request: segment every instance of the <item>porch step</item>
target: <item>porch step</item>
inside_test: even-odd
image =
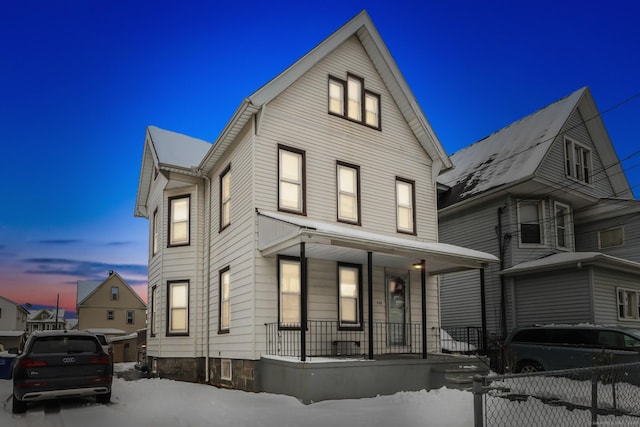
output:
[[[489,371],[488,367],[480,363],[467,363],[469,364],[452,365],[448,365],[440,367],[434,367],[431,372],[431,382],[433,388],[438,388],[445,387],[453,389],[466,390],[471,390],[473,383],[473,377],[476,375],[487,375]]]

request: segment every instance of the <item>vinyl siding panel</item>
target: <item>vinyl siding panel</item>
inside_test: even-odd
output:
[[[576,227],[576,244],[577,250],[582,251],[602,252],[608,255],[629,260],[636,262],[640,262],[640,227],[640,220],[637,214],[632,214],[619,217],[610,218],[603,220],[599,220],[580,225]],[[599,248],[598,232],[619,227],[623,227],[623,234],[624,244],[620,246],[605,248]]]
[[[618,287],[640,291],[640,277],[637,275],[599,268],[594,268],[594,305],[595,317],[594,322],[602,324],[618,324],[636,327],[640,327],[640,321],[634,321],[618,319],[618,311],[616,289]]]
[[[592,322],[591,311],[591,296],[589,283],[590,279],[588,269],[578,271],[574,270],[570,271],[552,271],[548,273],[527,275],[514,278],[515,311],[513,315],[511,327],[551,323],[569,323]]]

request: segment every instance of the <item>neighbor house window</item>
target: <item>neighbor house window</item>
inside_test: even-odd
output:
[[[189,244],[190,235],[189,231],[190,215],[190,196],[179,196],[181,197],[170,198],[169,201],[170,206],[169,215],[169,221],[170,225],[169,230],[169,246],[185,245]]]
[[[380,95],[365,89],[365,83],[363,78],[348,73],[346,81],[332,76],[329,77],[328,93],[329,103],[329,112],[336,115],[341,116],[353,121],[378,129],[380,128]]]
[[[640,318],[640,306],[639,291],[621,288],[617,288],[618,318],[620,320],[636,320]]]
[[[279,182],[279,189],[278,193],[279,201],[279,210],[292,212],[302,214],[306,214],[305,205],[305,155],[304,151],[282,146],[279,146],[279,162],[278,166]]]
[[[396,209],[397,231],[404,233],[415,234],[415,186],[413,181],[403,179],[396,177]]]
[[[567,176],[579,181],[589,184],[592,183],[592,168],[591,151],[584,146],[568,138],[565,138],[565,152],[566,172]]]
[[[126,323],[132,325],[130,324],[134,324],[134,311],[129,310],[126,314]]]
[[[230,274],[229,267],[227,267],[219,272],[219,278],[219,327],[219,332],[228,332],[230,325]]]
[[[158,302],[157,297],[158,295],[157,286],[153,286],[151,294],[151,305],[150,332],[151,336],[155,336],[157,329],[156,323],[157,319],[157,306]]]
[[[281,257],[278,259],[279,265],[278,281],[279,291],[279,327],[299,328],[301,319],[301,264],[298,258]]]
[[[623,227],[619,227],[600,231],[598,233],[599,248],[602,249],[619,246],[622,246],[624,243],[624,233]]]
[[[106,312],[106,316],[107,320],[114,320],[114,312],[113,310],[109,310]]]
[[[112,301],[116,301],[119,300],[119,288],[115,286],[111,287],[111,299]]]
[[[360,183],[359,174],[360,170],[358,166],[351,165],[344,163],[338,162],[337,166],[338,218],[339,221],[360,224],[360,201],[359,197],[360,187]]]
[[[152,251],[152,255],[154,255],[158,253],[159,247],[159,223],[160,219],[157,208],[154,212],[153,217],[153,234]]]
[[[167,335],[188,335],[188,293],[189,283],[186,281],[178,281],[176,282],[168,282],[168,316]]]
[[[556,246],[559,248],[569,248],[571,240],[571,219],[569,206],[556,202],[555,205],[555,218],[556,240]]]
[[[230,224],[231,216],[231,173],[230,166],[227,167],[220,176],[220,230],[224,229]]]
[[[361,293],[361,265],[346,264],[340,263],[338,266],[338,283],[339,305],[339,321],[341,327],[353,327],[362,325]]]
[[[536,201],[522,201],[518,203],[518,208],[520,235],[520,243],[525,244],[542,244],[543,240],[542,229],[542,214],[543,210],[542,206],[542,202]]]

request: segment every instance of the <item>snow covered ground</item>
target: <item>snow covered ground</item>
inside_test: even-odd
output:
[[[344,426],[355,427],[396,426],[473,427],[472,393],[446,389],[416,392],[404,392],[376,398],[319,402],[311,405],[304,405],[292,397],[262,393],[253,393],[219,389],[212,386],[159,379],[145,379],[131,381],[115,378],[113,384],[112,403],[105,405],[96,404],[92,399],[75,400],[30,406],[26,414],[12,415],[11,410],[11,380],[0,380],[0,427],[48,426],[65,427],[134,427],[228,426],[295,427]],[[117,369],[122,370],[131,366],[117,364]]]

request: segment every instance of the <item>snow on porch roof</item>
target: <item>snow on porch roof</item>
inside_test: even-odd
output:
[[[279,254],[295,255],[299,244],[304,241],[311,250],[308,255],[319,258],[345,261],[353,261],[350,257],[356,256],[361,257],[362,251],[370,251],[375,253],[377,264],[404,266],[425,258],[429,274],[440,274],[453,271],[482,268],[487,264],[500,261],[495,256],[487,253],[449,244],[434,242],[426,242],[379,234],[293,215],[289,215],[277,212],[259,211],[259,249],[264,256]]]
[[[517,275],[535,272],[544,272],[557,269],[574,268],[580,269],[585,266],[596,264],[619,270],[640,274],[640,263],[635,262],[623,259],[597,252],[566,252],[554,254],[535,260],[521,263],[510,268],[503,270],[500,274],[507,275]]]

